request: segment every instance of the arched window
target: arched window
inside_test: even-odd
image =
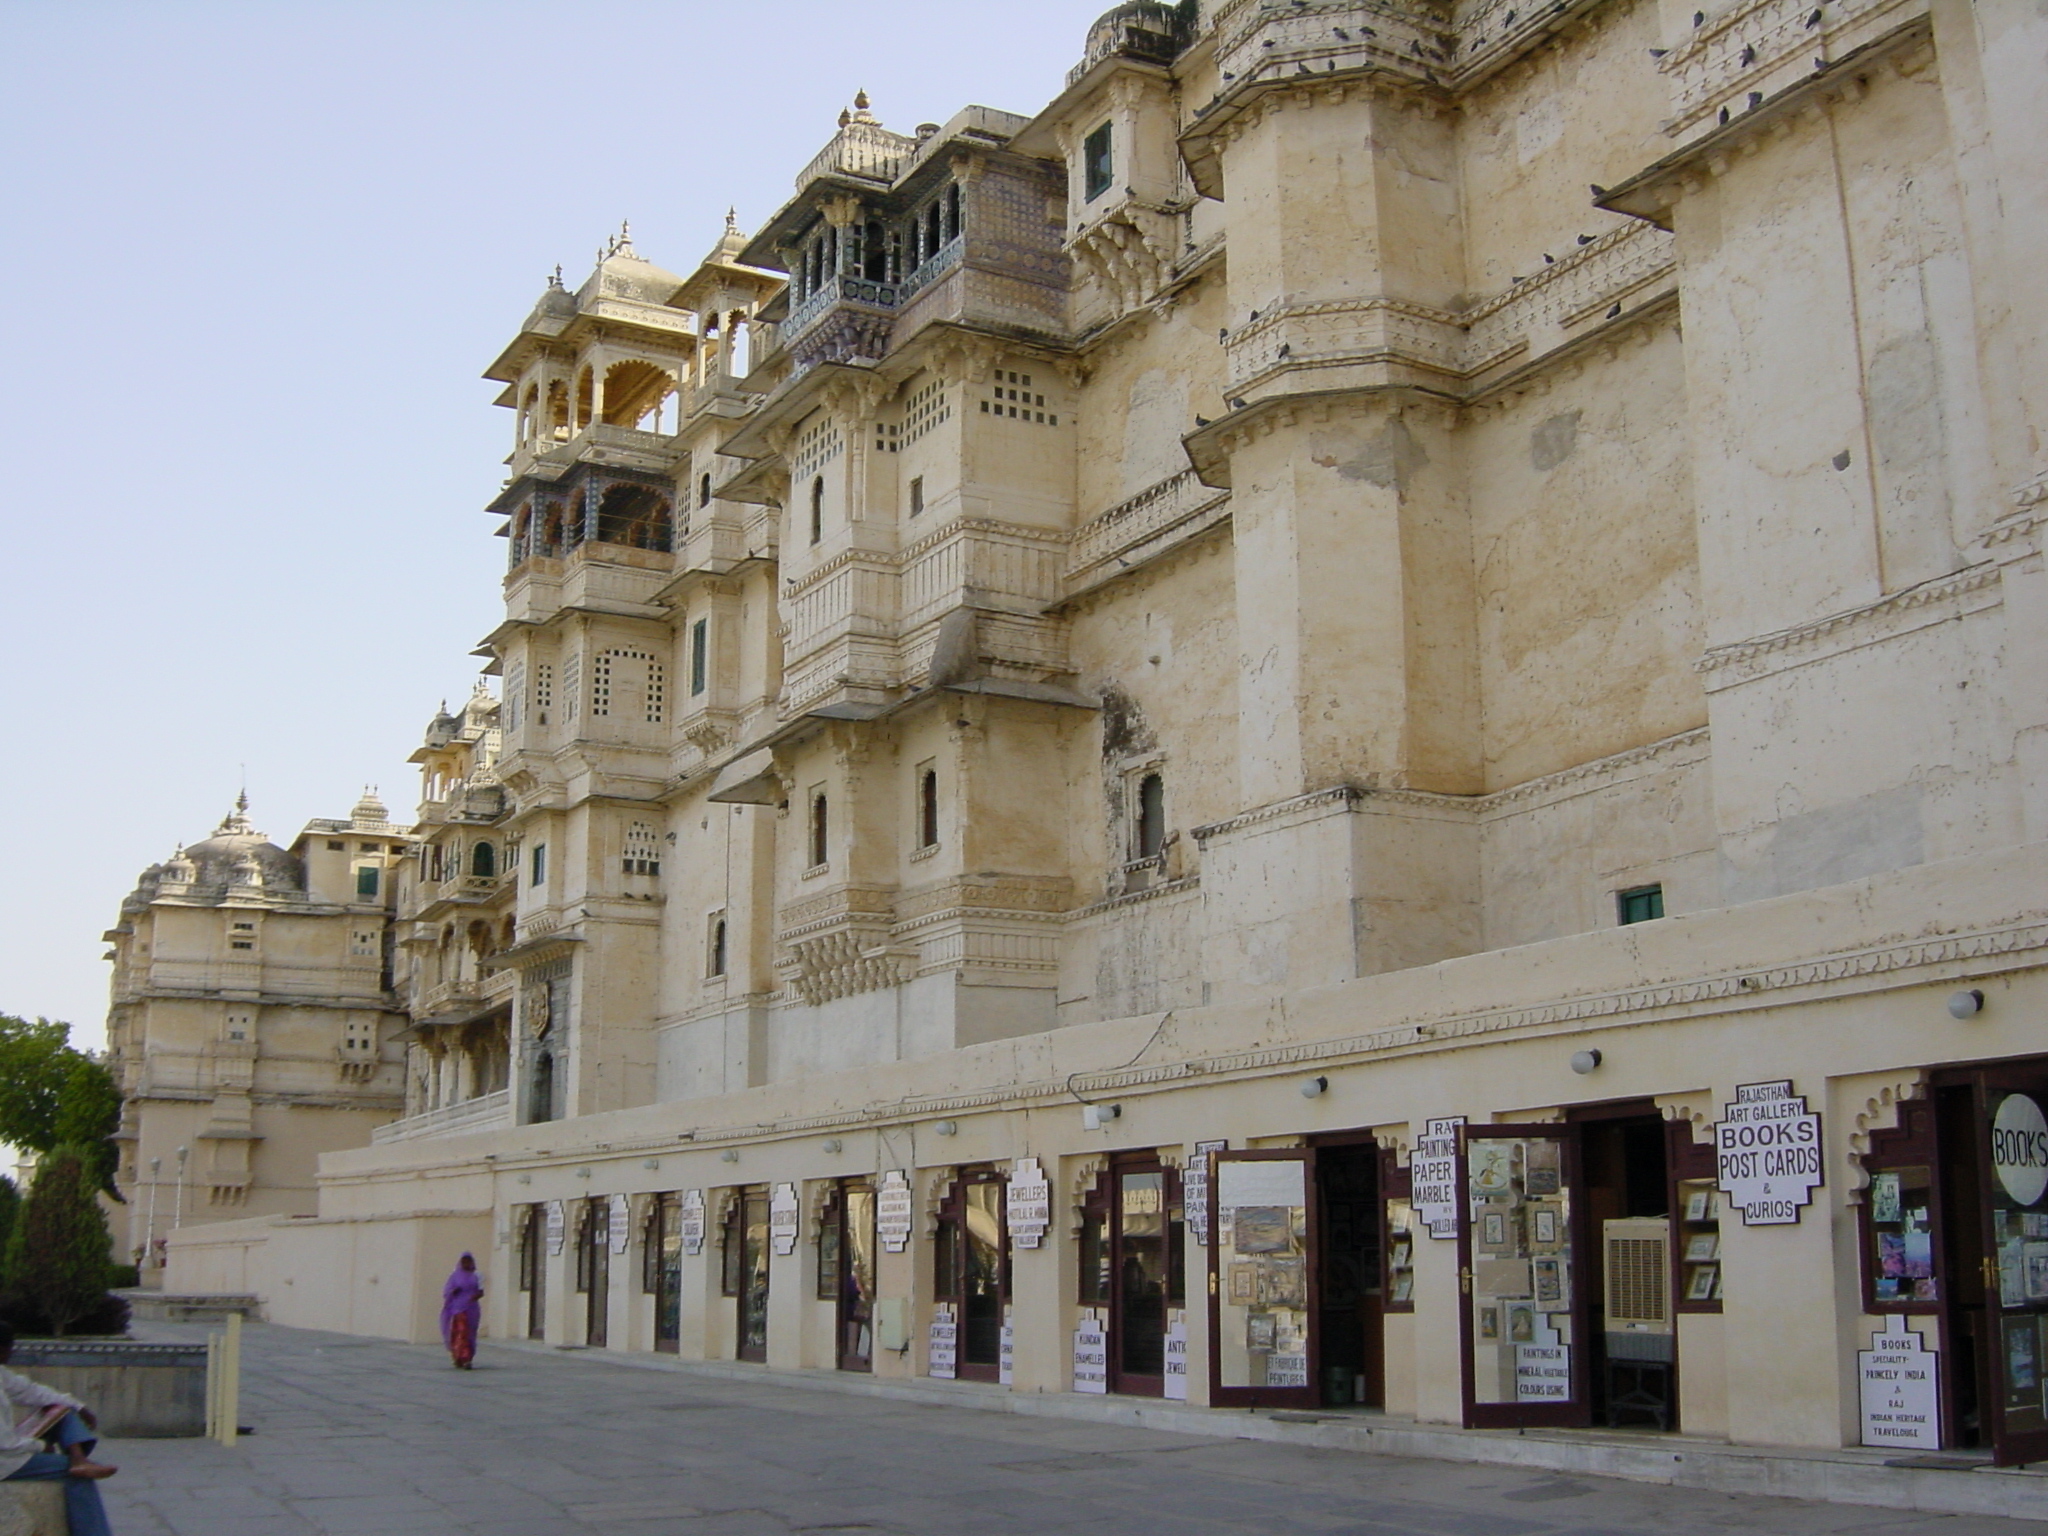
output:
[[[820,476],[813,479],[810,495],[810,525],[809,542],[813,545],[819,544],[822,536],[823,509],[825,488],[823,478]]]
[[[727,969],[727,921],[721,913],[713,918],[710,930],[707,961],[707,977],[724,977]]]
[[[1163,848],[1165,837],[1165,815],[1163,781],[1159,773],[1147,773],[1138,785],[1135,858],[1143,859],[1158,857]]]
[[[698,503],[700,508],[708,508],[712,500],[712,476],[708,471],[699,476],[699,498]]]
[[[553,1118],[554,1098],[553,1077],[554,1060],[551,1052],[544,1050],[537,1054],[534,1060],[530,1084],[529,1121],[535,1123],[548,1121]]]
[[[935,768],[927,767],[920,772],[918,793],[919,797],[918,813],[919,847],[926,848],[937,846],[939,839],[939,817],[938,782]]]
[[[493,845],[488,842],[478,842],[471,851],[470,872],[474,877],[493,878],[496,874],[496,854]]]
[[[812,867],[824,866],[828,861],[829,851],[829,808],[827,795],[821,790],[813,793],[810,809],[810,863]]]

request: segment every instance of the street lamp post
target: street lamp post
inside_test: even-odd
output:
[[[182,1145],[176,1148],[178,1171],[174,1209],[173,1230],[177,1230],[182,1223],[183,1192],[188,1154],[188,1148]]]
[[[150,1194],[146,1224],[146,1237],[143,1262],[145,1267],[154,1267],[156,1256],[154,1233],[157,1207],[157,1193],[162,1157],[153,1157],[148,1161],[151,1176]]]

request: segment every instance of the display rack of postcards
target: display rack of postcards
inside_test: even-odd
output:
[[[1935,1310],[1941,1301],[1942,1281],[1935,1234],[1939,1217],[1939,1188],[1935,1177],[1936,1151],[1932,1107],[1929,1101],[1906,1101],[1899,1106],[1899,1126],[1872,1133],[1870,1150],[1862,1159],[1867,1181],[1861,1195],[1859,1212],[1867,1306],[1874,1312]]]
[[[1713,1179],[1682,1179],[1677,1182],[1676,1243],[1679,1307],[1688,1310],[1720,1311],[1722,1298],[1721,1239],[1721,1195]]]
[[[1382,1250],[1385,1256],[1382,1308],[1383,1312],[1412,1312],[1414,1308],[1414,1262],[1417,1243],[1425,1237],[1412,1205],[1412,1178],[1410,1170],[1397,1164],[1391,1152],[1382,1161],[1382,1187],[1384,1194],[1385,1226]]]

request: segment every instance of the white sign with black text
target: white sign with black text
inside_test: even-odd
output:
[[[564,1203],[559,1200],[549,1200],[545,1207],[545,1224],[547,1249],[550,1255],[560,1255],[565,1245],[566,1223]]]
[[[957,1353],[958,1327],[953,1305],[949,1303],[940,1303],[935,1308],[928,1335],[928,1376],[939,1379],[955,1379],[957,1372]]]
[[[687,1254],[696,1255],[702,1252],[706,1229],[704,1196],[701,1190],[692,1189],[683,1193],[680,1204],[679,1221],[679,1233],[682,1246]]]
[[[1938,1351],[1924,1350],[1920,1333],[1908,1331],[1903,1315],[1888,1317],[1886,1332],[1872,1338],[1872,1348],[1858,1353],[1862,1428],[1861,1439],[1864,1446],[1940,1450],[1937,1361]]]
[[[1072,1372],[1075,1393],[1107,1394],[1107,1351],[1105,1326],[1100,1318],[1088,1317],[1082,1320],[1074,1332]]]
[[[1411,1202],[1418,1220],[1432,1239],[1454,1239],[1458,1231],[1458,1134],[1467,1121],[1463,1116],[1429,1118],[1411,1156]]]
[[[889,1170],[883,1175],[876,1201],[876,1230],[878,1239],[886,1251],[899,1254],[907,1248],[913,1226],[913,1202],[911,1188],[906,1174],[900,1170]]]
[[[1006,1307],[1000,1334],[999,1351],[999,1384],[1012,1385],[1014,1378],[1015,1356],[1015,1330]]]
[[[1570,1346],[1560,1343],[1526,1343],[1515,1346],[1515,1370],[1516,1400],[1522,1402],[1565,1402],[1571,1399]]]
[[[1185,1312],[1172,1312],[1165,1340],[1163,1396],[1169,1400],[1186,1401],[1188,1396],[1188,1342]]]
[[[623,1255],[629,1250],[631,1235],[630,1202],[622,1196],[613,1198],[609,1203],[609,1224],[608,1239],[611,1252],[615,1255]]]
[[[788,1256],[794,1252],[798,1240],[800,1209],[796,1188],[792,1182],[774,1185],[771,1193],[769,1217],[769,1230],[772,1249],[776,1256]]]
[[[1195,1142],[1183,1174],[1183,1205],[1187,1230],[1199,1246],[1207,1247],[1211,1239],[1209,1224],[1209,1185],[1215,1154],[1229,1149],[1227,1139]]]
[[[1015,1164],[1005,1192],[1005,1214],[1012,1246],[1019,1249],[1034,1250],[1039,1247],[1050,1224],[1050,1187],[1048,1179],[1037,1158],[1021,1158]]]
[[[1790,1080],[1737,1086],[1735,1100],[1723,1107],[1723,1119],[1714,1126],[1719,1188],[1741,1212],[1745,1226],[1797,1224],[1805,1207],[1811,1203],[1813,1189],[1824,1182],[1821,1148],[1821,1116],[1808,1110],[1805,1097],[1793,1094]]]

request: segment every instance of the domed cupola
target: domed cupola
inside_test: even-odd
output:
[[[254,828],[247,815],[249,801],[245,792],[212,836],[183,850],[183,859],[192,869],[191,884],[198,886],[252,888],[273,891],[303,891],[305,881],[298,860]]]

